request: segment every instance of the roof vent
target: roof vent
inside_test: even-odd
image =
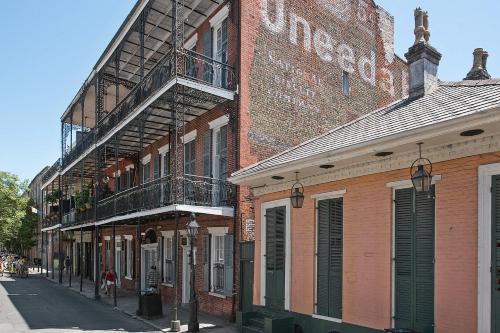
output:
[[[420,7],[415,10],[415,40],[414,44],[405,55],[408,61],[410,72],[409,76],[410,82],[410,90],[409,92],[410,98],[418,98],[434,90],[438,83],[437,73],[441,55],[436,49],[429,44],[430,31],[429,30],[429,18],[428,13],[423,11]]]
[[[487,64],[488,52],[480,48],[476,48],[473,53],[474,57],[472,69],[469,72],[464,80],[482,80],[491,79],[491,77],[487,71],[486,66]]]

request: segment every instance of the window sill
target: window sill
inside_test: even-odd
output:
[[[320,315],[314,314],[311,316],[316,319],[319,319],[334,322],[338,323],[342,323],[342,319],[334,318]]]
[[[127,280],[133,280],[133,278],[128,276],[123,277]]]
[[[224,299],[226,299],[226,296],[222,294],[215,292],[209,292],[209,295],[219,298]]]
[[[172,288],[174,287],[174,285],[169,283],[161,283],[161,285]]]

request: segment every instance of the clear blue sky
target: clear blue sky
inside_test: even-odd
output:
[[[0,170],[15,173],[23,179],[31,179],[45,165],[51,165],[60,155],[60,117],[74,96],[102,52],[134,4],[136,0],[74,0],[70,1],[56,0],[18,0],[3,2],[0,14],[0,37],[1,43],[0,62],[2,70],[0,77]],[[488,71],[495,77],[500,77],[500,21],[497,16],[500,11],[500,0],[471,1],[467,0],[380,0],[376,1],[395,17],[396,53],[402,57],[413,41],[413,8],[420,6],[430,12],[431,42],[443,55],[439,73],[442,80],[458,80],[463,78],[472,65],[472,50],[477,47],[484,47],[490,54]]]

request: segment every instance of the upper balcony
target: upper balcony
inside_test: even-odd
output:
[[[99,60],[91,74],[61,119],[63,123],[63,144],[62,175],[94,149],[106,143],[119,131],[133,123],[141,115],[146,114],[146,119],[154,123],[159,119],[168,127],[174,123],[176,113],[180,107],[185,115],[184,120],[188,122],[226,101],[233,100],[237,89],[237,82],[234,68],[236,48],[230,37],[233,21],[229,16],[229,4],[222,6],[223,0],[176,0],[178,24],[174,21],[173,0],[140,0],[136,5]],[[176,103],[172,103],[174,88],[177,93]],[[179,35],[184,42],[178,43]]]
[[[42,188],[45,188],[55,180],[59,174],[61,167],[61,159],[59,159],[43,174],[42,179]]]

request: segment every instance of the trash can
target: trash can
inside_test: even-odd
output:
[[[148,319],[160,317],[162,316],[162,305],[161,296],[158,294],[147,294],[145,295],[141,295],[141,303],[142,307],[140,315],[141,315]]]

